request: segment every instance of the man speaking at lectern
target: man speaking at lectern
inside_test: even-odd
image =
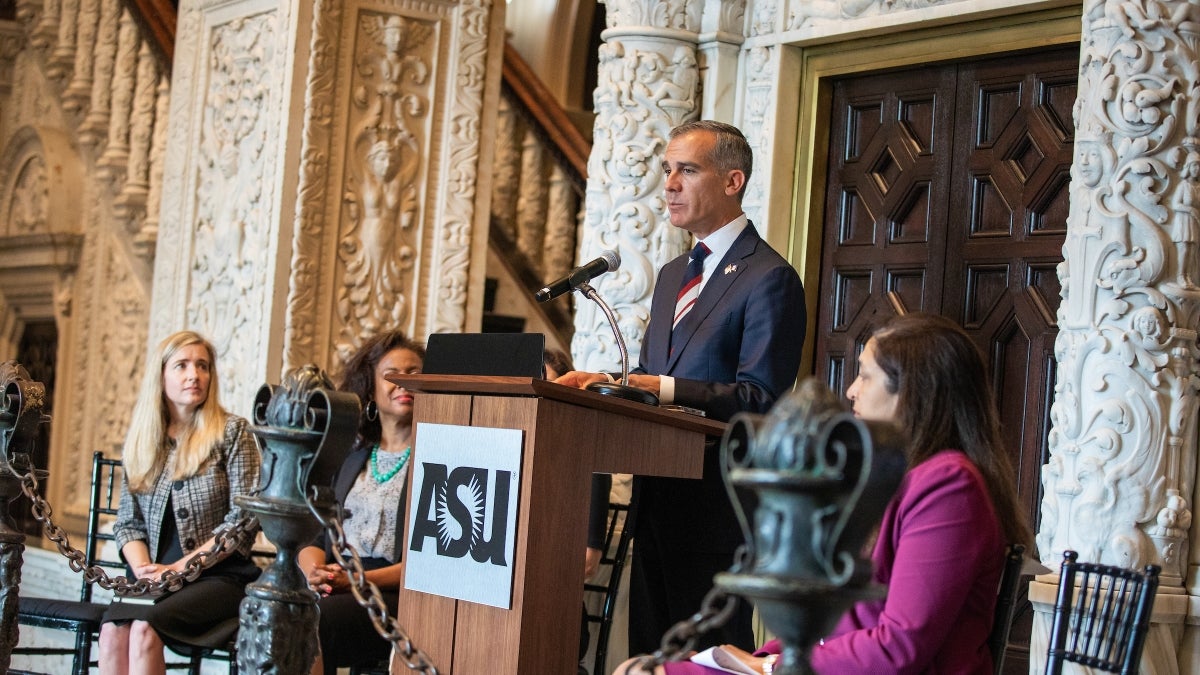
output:
[[[673,128],[662,163],[665,176],[665,195],[672,225],[688,231],[697,239],[694,250],[669,262],[660,271],[653,294],[650,319],[636,369],[631,370],[627,384],[653,392],[663,404],[676,404],[703,410],[709,418],[727,422],[738,411],[765,413],[793,384],[798,374],[806,322],[803,288],[795,270],[761,238],[740,207],[752,166],[752,151],[743,134],[733,126],[711,121],[696,121]],[[710,439],[705,451],[702,480],[638,477],[634,484],[635,546],[631,568],[629,653],[652,653],[671,625],[699,611],[715,573],[729,569],[742,535],[721,478],[718,439]],[[721,643],[753,644],[748,603],[744,603],[724,629],[704,635],[698,648]],[[606,374],[571,372],[556,381],[578,387],[609,378]]]

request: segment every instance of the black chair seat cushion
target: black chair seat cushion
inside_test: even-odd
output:
[[[46,598],[21,596],[19,600],[19,623],[27,625],[39,625],[42,621],[64,622],[78,622],[92,625],[98,630],[103,615],[108,606],[107,604]]]

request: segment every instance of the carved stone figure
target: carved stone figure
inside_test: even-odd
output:
[[[1200,275],[1199,262],[1196,253],[1196,248],[1200,240],[1200,140],[1190,139],[1185,145],[1186,153],[1182,168],[1179,173],[1179,181],[1171,202],[1173,213],[1171,239],[1175,242],[1178,253],[1177,281],[1185,289],[1196,289],[1196,282]]]

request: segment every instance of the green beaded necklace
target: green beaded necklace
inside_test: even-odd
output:
[[[377,457],[379,450],[379,445],[376,443],[372,449],[370,460],[370,468],[371,474],[375,481],[380,484],[386,483],[394,477],[398,472],[404,468],[411,454],[411,445],[406,448],[397,464],[390,469],[387,473],[381,473],[378,468]]]

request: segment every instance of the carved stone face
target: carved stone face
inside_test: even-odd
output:
[[[1076,144],[1076,164],[1080,178],[1087,187],[1095,187],[1100,181],[1104,169],[1102,153],[1097,143],[1090,141],[1081,141]]]
[[[1181,174],[1183,179],[1194,182],[1200,181],[1200,153],[1194,152],[1189,152],[1185,160]]]
[[[388,53],[398,54],[403,43],[404,39],[404,30],[403,26],[396,17],[392,17],[395,21],[389,20],[383,29],[383,44]]]
[[[370,169],[373,174],[385,182],[391,181],[397,174],[399,170],[399,148],[391,146],[385,141],[378,141],[370,147],[367,157]]]

